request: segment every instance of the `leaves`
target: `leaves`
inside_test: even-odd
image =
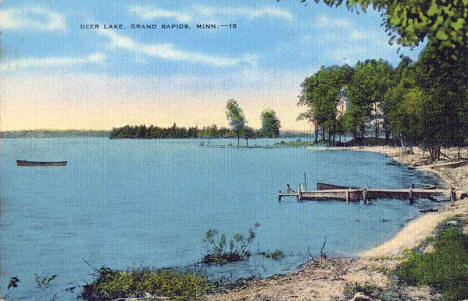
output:
[[[308,111],[300,114],[298,117],[299,120],[305,119],[314,122],[315,127],[323,127],[329,132],[333,134],[339,131],[340,129],[337,119],[336,105],[339,103],[340,97],[344,92],[345,88],[353,74],[353,70],[349,65],[340,66],[322,67],[318,72],[307,78],[301,85],[303,89],[299,100],[298,105],[307,105]]]
[[[468,18],[468,1],[452,0],[441,1],[435,0],[404,0],[400,1],[390,0],[346,0],[346,6],[352,11],[360,7],[364,12],[371,5],[376,10],[385,12],[383,17],[386,31],[392,36],[397,35],[401,37],[397,41],[400,45],[413,47],[418,45],[423,42],[426,38],[440,50],[466,49],[468,45],[468,25],[466,21]],[[323,2],[330,6],[342,4],[342,0],[324,0]],[[449,40],[449,43],[440,43],[439,41],[445,42]]]
[[[226,116],[233,131],[238,132],[245,126],[246,120],[245,122],[245,117],[243,112],[236,100],[232,99],[227,100],[226,111]]]
[[[278,137],[280,132],[279,130],[281,126],[280,122],[274,110],[268,108],[263,111],[261,115],[262,127],[261,131],[262,131],[265,136],[274,138]]]

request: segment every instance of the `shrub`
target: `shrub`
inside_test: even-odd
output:
[[[375,296],[380,294],[380,289],[378,288],[374,285],[368,282],[363,283],[365,284],[360,284],[356,282],[352,283],[347,283],[345,284],[344,293],[345,297],[350,298],[352,298],[356,293],[360,292],[368,296]]]
[[[233,235],[229,242],[226,239],[226,235],[224,234],[219,235],[218,231],[214,229],[209,229],[206,233],[205,238],[203,241],[206,245],[207,252],[202,260],[203,263],[212,264],[223,264],[242,260],[250,256],[249,247],[256,235],[253,229],[249,229],[246,238],[244,235],[237,233]],[[254,228],[260,227],[259,226],[258,222],[254,226]]]
[[[85,300],[111,300],[119,298],[139,297],[143,297],[148,293],[156,297],[162,296],[171,298],[173,300],[194,300],[203,294],[213,289],[212,284],[205,278],[199,275],[189,272],[182,272],[168,269],[158,270],[152,270],[147,268],[143,268],[130,270],[113,270],[106,267],[102,267],[94,272],[95,279],[90,283],[83,286],[82,297]]]
[[[434,251],[431,253],[422,253],[415,251],[411,251],[407,253],[407,258],[398,266],[397,273],[401,279],[413,285],[429,285],[441,291],[445,300],[460,300],[468,298],[468,237],[463,234],[460,224],[443,223],[439,228],[439,232],[434,240]]]

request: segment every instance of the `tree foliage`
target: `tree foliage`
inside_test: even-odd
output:
[[[271,109],[266,109],[262,112],[261,116],[262,126],[261,130],[262,132],[265,136],[275,138],[279,136],[281,126],[280,121],[277,116],[275,111]]]
[[[341,77],[333,76],[333,71],[341,68],[336,66],[322,69],[306,79],[302,85],[303,90],[299,103],[307,106],[309,110],[299,117],[311,120],[321,129],[333,134],[343,128],[362,142],[373,128],[375,132],[375,138],[379,137],[379,130],[382,125],[387,135],[399,139],[402,146],[410,146],[419,145],[430,150],[433,160],[439,160],[441,147],[463,146],[467,144],[468,128],[468,59],[460,60],[455,64],[447,57],[434,58],[433,53],[440,51],[429,45],[422,53],[418,61],[413,63],[410,59],[404,57],[395,70],[385,61],[369,60],[357,63],[351,71],[345,85]],[[337,91],[345,93],[349,103],[345,114],[336,115]],[[336,89],[341,86],[341,90]]]
[[[453,64],[449,57],[441,57],[442,54],[435,48],[428,46],[422,53],[417,65],[417,85],[421,88],[424,99],[422,110],[422,134],[423,144],[428,148],[436,151],[436,158],[432,159],[438,159],[438,150],[441,146],[446,147],[463,145],[468,133],[468,55],[459,60],[457,64]],[[438,53],[438,57],[434,59],[434,53]]]
[[[387,90],[392,83],[392,77],[393,69],[388,63],[382,60],[368,60],[366,61],[357,63],[348,88],[348,95],[350,103],[350,107],[347,113],[347,129],[356,137],[364,137],[367,130],[367,125],[372,117],[373,110],[375,111],[378,106],[382,106],[384,101],[384,96]],[[379,123],[374,123],[377,125],[376,134],[378,137],[378,129]]]
[[[229,99],[227,102],[226,109],[226,116],[228,120],[231,127],[232,131],[236,133],[238,140],[238,147],[239,145],[239,141],[242,130],[245,126],[246,120],[245,121],[245,116],[237,101],[233,99]]]
[[[353,70],[349,65],[340,66],[335,66],[327,67],[322,66],[318,72],[309,77],[301,84],[302,92],[297,105],[303,105],[307,107],[308,111],[300,115],[297,119],[307,119],[313,121],[316,129],[316,138],[317,136],[317,130],[321,128],[329,133],[333,135],[337,132],[338,127],[336,119],[336,106],[339,101],[339,96],[342,89],[350,80],[352,76]]]
[[[199,134],[205,134],[204,130],[200,130],[195,127],[186,128],[184,127],[179,127],[174,123],[172,127],[166,128],[157,127],[152,125],[146,128],[146,125],[134,126],[127,125],[122,127],[117,128],[113,128],[111,132],[109,137],[112,139],[124,138],[143,139],[171,138],[197,138]],[[227,134],[229,131],[226,129],[219,129],[223,131],[218,131],[219,134]]]
[[[390,43],[395,42],[404,46],[417,46],[427,38],[430,44],[440,51],[449,51],[453,59],[458,59],[466,49],[468,44],[468,0],[462,0],[356,0],[323,0],[324,3],[330,6],[338,6],[344,3],[351,10],[357,10],[361,9],[364,11],[371,7],[380,12],[383,18],[383,24],[390,37]],[[301,0],[301,2],[308,2],[308,0]],[[320,0],[314,0],[316,3]]]

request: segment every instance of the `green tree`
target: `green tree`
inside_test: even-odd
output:
[[[240,143],[240,137],[242,130],[245,126],[246,120],[243,112],[236,100],[232,99],[227,100],[226,111],[226,116],[228,120],[232,130],[236,135],[238,140],[238,147]]]
[[[341,66],[336,66],[326,67],[322,66],[318,72],[309,77],[301,84],[302,90],[301,95],[299,98],[298,105],[303,105],[307,107],[308,111],[299,115],[298,119],[305,119],[313,122],[315,127],[315,139],[317,143],[318,132],[320,128],[322,131],[322,139],[324,139],[325,131],[334,135],[336,132],[336,106],[339,100],[338,97],[342,88],[350,81],[353,73],[353,69],[347,65]]]
[[[437,51],[449,51],[451,57],[456,60],[460,58],[466,50],[468,43],[468,1],[464,0],[374,0],[323,0],[323,2],[329,6],[337,6],[343,3],[351,10],[357,10],[360,8],[364,11],[371,7],[381,12],[384,22],[385,28],[390,37],[390,42],[396,42],[401,45],[406,46],[416,46],[423,42],[425,38],[434,46]],[[299,0],[306,3],[309,0]],[[314,0],[316,3],[320,0]]]
[[[262,113],[261,115],[262,127],[261,131],[263,135],[274,138],[278,137],[280,132],[280,120],[278,119],[275,111],[271,109],[265,109]]]
[[[463,59],[459,59],[456,65],[447,57],[448,53],[443,54],[436,48],[429,45],[422,53],[416,65],[417,74],[416,77],[418,85],[422,91],[424,100],[422,108],[422,141],[423,145],[430,150],[432,160],[438,160],[440,157],[440,147],[462,146],[467,136],[468,120],[468,53]],[[434,53],[437,53],[437,57],[434,57]]]
[[[347,93],[350,102],[350,106],[346,118],[346,125],[348,130],[352,133],[355,138],[360,138],[361,144],[366,134],[372,118],[374,118],[375,131],[376,137],[378,137],[380,124],[377,121],[380,116],[373,114],[373,110],[380,105],[383,105],[384,97],[387,90],[392,84],[392,75],[393,69],[387,62],[380,60],[369,60],[357,63],[351,80],[349,84]]]
[[[394,75],[394,86],[388,89],[385,95],[385,100],[383,109],[388,123],[387,129],[391,132],[393,136],[399,138],[403,149],[406,145],[413,146],[419,143],[422,138],[422,109],[424,98],[421,89],[417,86],[416,79],[415,67],[409,58],[404,58],[395,70]]]

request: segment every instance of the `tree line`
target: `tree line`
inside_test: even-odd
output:
[[[175,122],[172,127],[165,128],[152,125],[148,127],[145,125],[132,126],[128,125],[121,127],[113,128],[109,135],[111,139],[125,138],[140,139],[180,138],[228,138],[237,137],[239,146],[241,137],[245,139],[247,144],[250,138],[278,137],[280,133],[280,122],[274,110],[270,109],[266,109],[261,113],[262,128],[257,130],[247,126],[247,121],[244,114],[237,101],[233,99],[228,99],[226,106],[226,116],[231,128],[223,127],[219,128],[215,125],[204,127],[200,129],[197,127],[178,127]]]
[[[362,145],[365,138],[371,136],[376,140],[382,137],[388,143],[392,140],[397,140],[402,147],[420,146],[430,151],[433,160],[439,160],[441,147],[466,146],[468,141],[468,93],[467,58],[458,57],[458,63],[454,64],[449,60],[441,60],[440,55],[433,46],[429,45],[422,52],[417,61],[413,62],[408,57],[404,57],[395,69],[388,62],[381,60],[367,60],[352,67],[347,65],[324,67],[304,80],[298,105],[307,106],[307,111],[299,115],[298,119],[308,120],[315,125],[315,140],[321,137],[332,142],[341,140],[341,136],[345,134],[352,135],[355,141]]]
[[[438,160],[441,154],[440,147],[466,146],[468,126],[468,2],[456,0],[437,1],[353,0],[315,0],[331,7],[345,4],[350,11],[365,11],[370,7],[380,12],[383,20],[383,25],[389,37],[389,43],[412,48],[423,43],[428,43],[416,62],[412,62],[405,57],[397,68],[392,68],[387,62],[371,60],[359,63],[352,68],[348,66],[333,66],[324,68],[304,81],[302,94],[298,104],[309,108],[297,118],[309,120],[315,124],[317,130],[322,132],[322,138],[327,133],[330,138],[346,132],[351,133],[361,144],[373,126],[375,137],[379,137],[381,126],[387,141],[390,136],[399,140],[402,146],[409,145],[418,145],[430,151],[432,160]],[[344,113],[334,110],[339,101],[341,91],[348,100],[349,106]],[[313,2],[309,0],[300,0],[300,2]]]
[[[109,137],[109,131],[105,130],[49,130],[41,129],[39,130],[24,130],[6,131],[0,132],[0,138],[45,138],[78,137]]]

